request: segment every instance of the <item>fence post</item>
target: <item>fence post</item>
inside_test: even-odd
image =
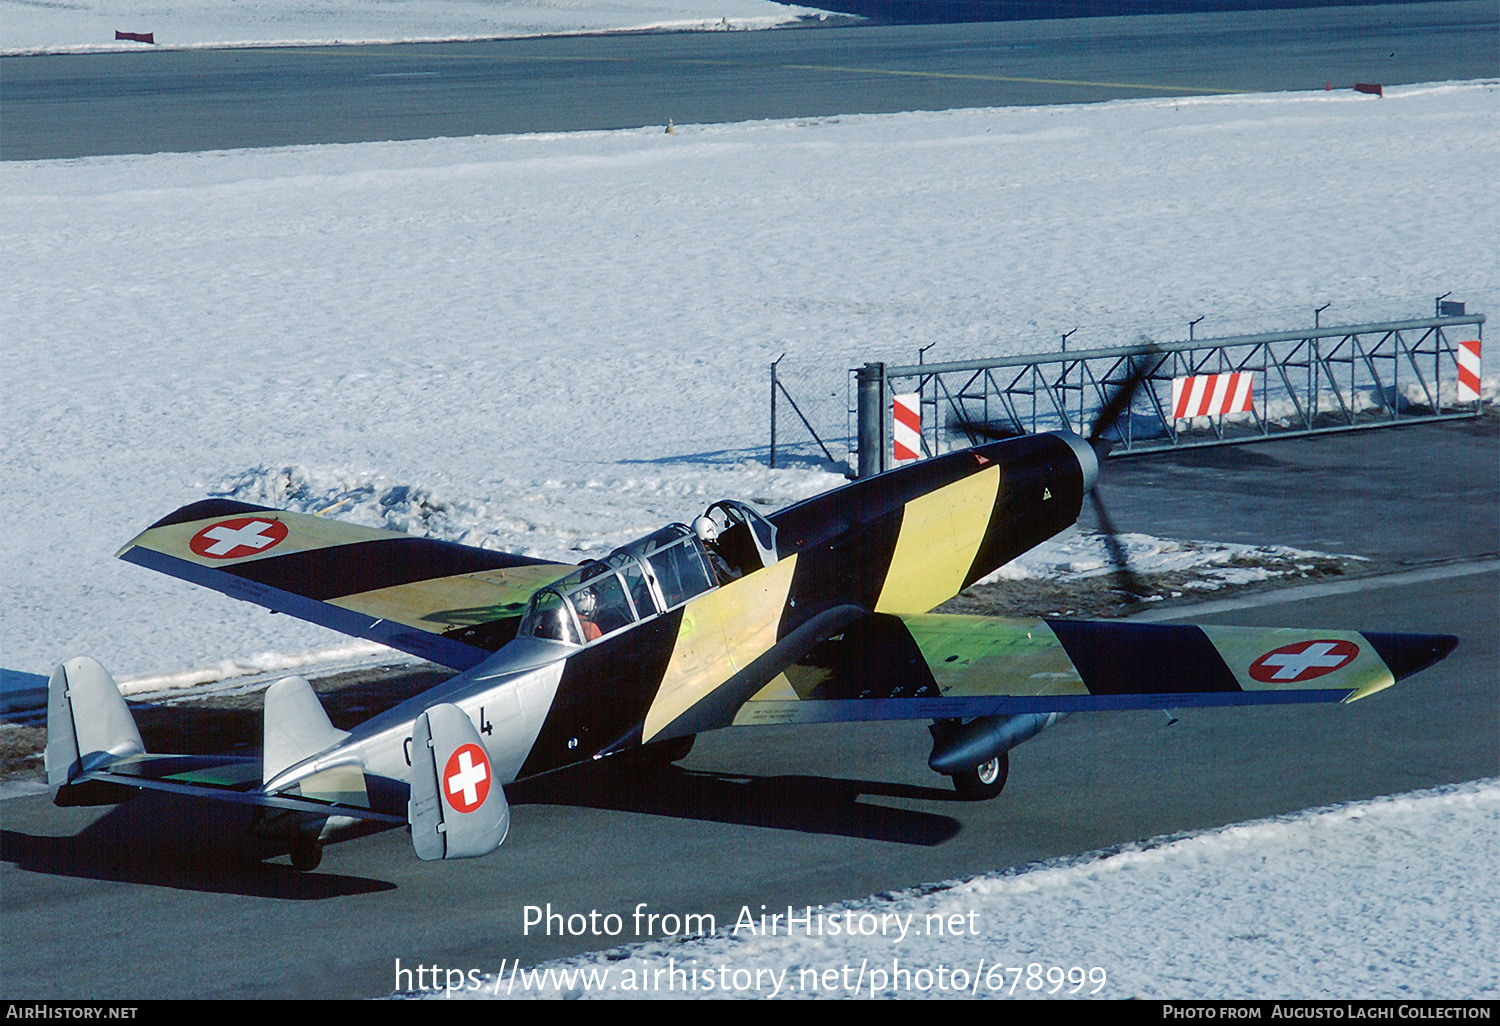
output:
[[[769,465],[770,469],[776,469],[777,417],[777,366],[785,354],[781,355],[770,365],[770,454]]]
[[[883,412],[885,363],[870,362],[857,369],[857,412],[858,478],[873,476],[885,469],[884,422]]]

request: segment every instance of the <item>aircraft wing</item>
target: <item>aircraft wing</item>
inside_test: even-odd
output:
[[[532,592],[575,569],[571,566],[222,499],[209,499],[181,508],[151,526],[121,549],[120,558],[356,637],[365,638],[461,671],[477,664],[513,637],[521,613]]]
[[[899,615],[871,614],[850,625],[843,634],[822,643],[752,696],[734,715],[733,725],[900,719],[957,719],[994,715],[1197,706],[1355,701],[1444,658],[1458,643],[1453,636],[1296,629],[1269,629],[1060,619],[1027,621],[942,614]]]

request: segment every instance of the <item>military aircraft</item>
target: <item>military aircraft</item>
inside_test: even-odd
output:
[[[59,804],[112,804],[146,787],[253,805],[257,832],[283,842],[298,869],[315,868],[327,841],[387,825],[409,825],[415,851],[423,860],[487,855],[503,842],[510,824],[504,784],[640,749],[670,761],[684,756],[697,733],[728,727],[889,719],[931,719],[931,769],[948,776],[964,798],[993,798],[1006,783],[1009,750],[1072,711],[1358,700],[1444,658],[1458,642],[1450,636],[1297,629],[1259,629],[1056,619],[1022,621],[929,612],[964,588],[1075,522],[1096,481],[1114,410],[1086,438],[1067,432],[1005,438],[937,456],[851,483],[767,515],[735,500],[716,502],[690,525],[678,522],[577,567],[221,499],[198,501],[162,518],[124,547],[121,558],[459,670],[456,677],[347,731],[334,728],[306,679],[290,676],[265,691],[263,755],[207,757],[148,754],[118,688],[97,661],[76,658],[58,666],[50,681],[46,767]]]

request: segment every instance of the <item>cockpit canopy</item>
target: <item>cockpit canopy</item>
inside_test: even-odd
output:
[[[602,560],[593,561],[532,596],[518,629],[518,637],[531,637],[581,646],[626,628],[639,621],[673,609],[720,585],[722,578],[733,579],[776,562],[775,527],[753,509],[731,499],[713,504],[706,514],[722,528],[712,558],[691,528],[677,522],[616,550]]]
[[[581,645],[624,629],[637,621],[677,607],[718,585],[696,535],[683,524],[672,524],[645,538],[616,550],[603,560],[591,562],[532,597],[517,634]]]
[[[770,521],[745,503],[734,500],[722,500],[710,506],[704,515],[717,524],[719,532],[715,545],[716,553],[734,568],[738,576],[773,564],[779,560],[776,541],[777,529]]]

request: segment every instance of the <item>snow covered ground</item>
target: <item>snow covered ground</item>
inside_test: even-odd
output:
[[[816,10],[761,0],[555,0],[381,0],[380,4],[339,0],[72,0],[66,3],[29,0],[0,0],[0,54],[149,50],[152,45],[114,38],[117,31],[153,34],[155,48],[293,45],[475,39],[640,30],[729,30],[768,28],[822,15]]]
[[[1080,347],[1179,336],[1190,318],[1210,312],[1205,335],[1294,327],[1326,301],[1325,323],[1423,315],[1443,291],[1481,311],[1500,309],[1500,202],[1492,185],[1500,144],[1496,82],[1393,88],[1385,98],[1326,92],[856,117],[642,130],[0,164],[0,469],[11,513],[0,561],[0,668],[42,675],[67,655],[94,654],[123,679],[238,663],[271,670],[346,640],[110,558],[133,534],[177,506],[213,493],[294,505],[575,562],[730,495],[774,507],[839,483],[826,467],[766,468],[766,365],[785,351],[789,364],[841,370],[869,359],[958,358],[1049,346],[1064,329]]]
[[[1483,312],[1500,309],[1497,84],[1456,83],[1391,89],[1385,98],[1319,93],[858,117],[637,131],[102,158],[0,165],[0,472],[9,502],[0,567],[0,667],[43,675],[65,655],[92,653],[126,679],[235,665],[295,666],[345,640],[109,558],[140,527],[203,494],[235,494],[574,561],[731,495],[775,506],[838,483],[826,467],[765,468],[765,366],[779,354],[834,369],[939,344],[931,359],[1040,348],[1073,327],[1078,346],[1178,336],[1190,318],[1211,312],[1213,335],[1296,326],[1328,300],[1327,322],[1420,316],[1443,291]],[[861,967],[860,992],[905,991],[894,959],[936,988],[938,963],[991,991],[990,965],[1026,966],[1016,997],[1051,968],[1104,969],[1102,996],[1495,996],[1498,784],[1488,781],[1156,842],[1040,869],[871,899],[844,912],[984,914],[982,938],[931,944],[740,936],[634,950],[608,967],[766,968],[803,987],[802,968]],[[1037,561],[1088,563],[1066,548]]]
[[[1500,779],[1489,779],[1125,845],[1118,849],[826,907],[765,909],[782,917],[775,925],[750,906],[703,937],[649,942],[529,967],[490,966],[491,979],[429,976],[402,991],[441,997],[949,997],[1034,998],[1495,1000],[1500,994],[1500,872]],[[627,937],[633,926],[628,915],[620,925]]]

